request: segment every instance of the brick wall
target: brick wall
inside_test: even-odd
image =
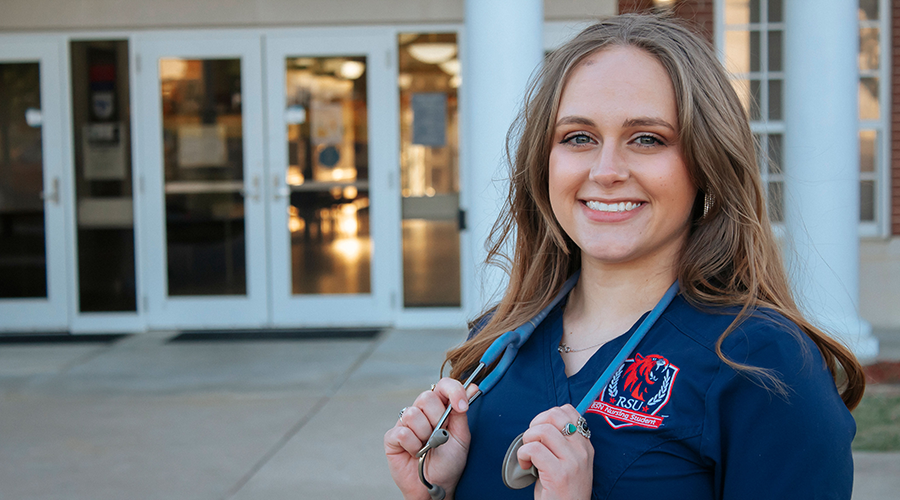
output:
[[[674,15],[680,18],[690,20],[697,29],[697,32],[706,37],[711,43],[713,42],[714,24],[713,10],[714,6],[714,0],[676,0],[674,4]],[[649,11],[654,8],[654,4],[653,0],[618,0],[618,13],[643,12]]]
[[[891,189],[891,235],[900,236],[900,2],[891,2],[891,35],[892,39],[891,56],[891,124],[891,159],[890,163],[891,173],[890,177]]]

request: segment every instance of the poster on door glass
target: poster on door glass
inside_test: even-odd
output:
[[[181,168],[218,167],[227,165],[227,130],[225,124],[183,124],[178,127],[178,163]]]
[[[89,180],[124,180],[126,176],[128,159],[126,155],[127,151],[126,145],[127,139],[124,135],[124,127],[119,123],[95,123],[84,125],[82,129],[82,147],[84,163],[84,179]]]

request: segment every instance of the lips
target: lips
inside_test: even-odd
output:
[[[607,203],[596,201],[586,201],[585,204],[588,208],[594,211],[613,213],[629,212],[643,205],[643,202],[636,202],[638,203],[630,202]]]

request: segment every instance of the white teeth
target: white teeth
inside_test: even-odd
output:
[[[609,204],[595,201],[587,201],[586,206],[592,210],[614,213],[630,211],[641,206],[643,203],[622,202]]]

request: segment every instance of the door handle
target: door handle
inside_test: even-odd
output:
[[[251,180],[252,190],[249,196],[253,201],[260,201],[261,196],[260,193],[260,180],[259,175],[254,175]],[[243,187],[240,191],[242,196],[246,199],[248,196],[248,191]]]
[[[46,190],[41,192],[40,195],[41,199],[46,201],[50,201],[58,205],[60,200],[59,183],[59,177],[53,177],[50,184],[51,188],[49,194]]]
[[[274,200],[286,199],[290,199],[291,192],[290,188],[285,182],[281,182],[278,175],[274,175],[273,178],[274,196]]]

